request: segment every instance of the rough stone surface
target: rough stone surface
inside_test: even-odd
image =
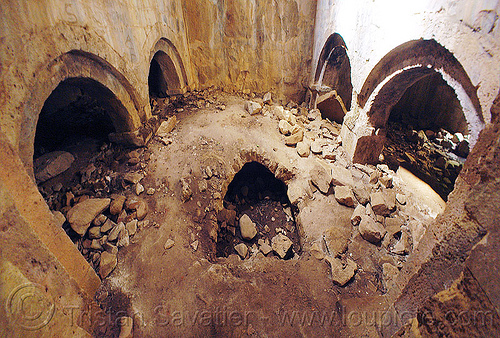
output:
[[[278,125],[280,133],[284,135],[289,135],[291,132],[292,127],[289,122],[288,122],[285,120],[280,120]]]
[[[376,222],[369,216],[366,215],[361,217],[361,220],[359,226],[359,231],[362,237],[366,240],[374,244],[380,242],[385,235],[386,231],[380,223]]]
[[[251,101],[246,101],[245,104],[245,109],[250,115],[254,115],[260,113],[262,109],[262,106],[258,103]]]
[[[257,234],[257,230],[256,225],[252,221],[248,215],[244,214],[245,215],[241,216],[239,222],[241,234],[244,239],[248,240],[252,240],[255,236]]]
[[[370,195],[371,206],[376,215],[389,216],[396,207],[395,200],[396,200],[395,193],[389,190],[385,190],[383,191],[379,191],[374,193]]]
[[[335,257],[340,254],[346,251],[349,242],[351,237],[352,227],[348,224],[344,225],[332,225],[329,229],[325,231],[324,239],[328,253],[333,257]]]
[[[175,245],[175,241],[173,239],[169,238],[169,240],[168,238],[164,245],[164,249],[167,250],[171,248]]]
[[[49,153],[45,154],[37,158],[34,163],[34,169],[36,181],[40,183],[44,182],[64,172],[70,168],[75,159],[71,153],[62,151],[56,151]]]
[[[173,130],[177,122],[177,120],[176,116],[171,116],[165,121],[163,121],[157,131],[157,135],[161,137],[163,137],[165,136]]]
[[[297,153],[302,157],[308,157],[310,153],[310,147],[308,143],[306,142],[298,142],[296,146]]]
[[[357,269],[357,265],[352,259],[347,259],[345,262],[337,258],[333,258],[329,256],[326,256],[325,259],[330,265],[331,269],[332,279],[334,283],[340,285],[338,286],[343,286],[353,278]]]
[[[290,135],[285,137],[285,144],[291,146],[295,145],[303,140],[304,136],[304,132],[303,129],[301,129],[296,132]]]
[[[117,264],[117,258],[116,254],[109,253],[108,251],[103,251],[101,254],[99,269],[99,273],[102,279],[106,278],[109,274],[113,271]]]
[[[116,215],[120,214],[123,208],[123,206],[126,200],[126,197],[122,195],[120,195],[111,201],[110,208],[110,212],[112,215]]]
[[[75,206],[68,211],[67,217],[72,229],[81,236],[83,236],[89,227],[92,221],[102,212],[107,209],[110,204],[111,199],[107,198],[101,199],[88,199],[75,205]]]
[[[348,186],[353,187],[354,183],[351,172],[347,169],[343,167],[338,165],[334,165],[331,171],[332,179],[332,184],[336,186]]]
[[[310,172],[312,184],[313,183],[322,193],[326,194],[328,191],[330,186],[331,180],[331,175],[329,171],[321,165],[317,163],[316,162],[313,168]]]
[[[238,243],[234,248],[235,250],[242,259],[244,259],[247,257],[248,251],[248,246],[243,243]]]
[[[271,239],[271,246],[274,252],[281,258],[285,258],[288,253],[292,247],[293,243],[289,238],[281,233],[280,233]]]
[[[341,204],[350,207],[354,207],[355,203],[355,199],[354,195],[350,186],[339,186],[335,187],[335,199]]]
[[[350,220],[351,220],[352,225],[357,226],[361,222],[361,218],[366,215],[366,209],[362,204],[358,204],[354,210]]]
[[[366,188],[364,184],[358,182],[354,185],[353,190],[353,192],[356,198],[360,204],[365,205],[369,202],[370,202],[370,193],[368,189]]]

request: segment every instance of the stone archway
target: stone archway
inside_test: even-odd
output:
[[[150,98],[157,97],[162,97],[181,94],[185,93],[187,90],[187,78],[183,63],[179,53],[170,40],[163,38],[161,38],[155,45],[151,53],[151,59],[148,80]]]
[[[30,172],[32,168],[36,128],[41,110],[46,100],[55,89],[64,81],[70,79],[76,79],[82,83],[92,83],[104,89],[107,104],[112,107],[110,117],[117,133],[109,135],[116,142],[138,145],[144,144],[145,140],[139,129],[147,120],[146,112],[140,106],[137,93],[127,79],[110,64],[103,59],[93,54],[79,50],[72,50],[53,60],[47,67],[40,71],[39,75],[40,79],[50,79],[46,82],[39,81],[33,89],[34,95],[28,100],[25,106],[25,116],[21,126],[20,157]]]
[[[315,92],[313,97],[314,103],[321,112],[323,116],[342,124],[344,115],[350,110],[352,95],[351,72],[351,67],[346,45],[342,37],[338,33],[333,33],[326,41],[320,54],[314,78],[313,92]]]
[[[480,132],[484,126],[481,107],[477,96],[476,89],[462,66],[453,54],[434,40],[413,40],[396,47],[380,60],[370,73],[365,81],[358,97],[359,110],[347,118],[342,131],[342,136],[347,150],[354,162],[367,163],[376,163],[384,145],[385,135],[385,127],[393,108],[410,88],[424,79],[434,76],[440,76],[443,80],[454,92],[460,104],[467,126],[467,132],[470,136],[470,144],[474,145]]]

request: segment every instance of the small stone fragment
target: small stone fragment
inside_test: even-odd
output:
[[[156,133],[158,136],[163,137],[165,136],[172,131],[175,127],[177,120],[176,116],[175,115],[170,117],[167,120],[162,122]]]
[[[332,180],[332,184],[336,186],[352,186],[355,184],[354,183],[351,172],[347,169],[343,167],[338,165],[334,165],[331,171]]]
[[[343,286],[349,282],[353,277],[357,269],[357,265],[352,259],[348,259],[344,262],[337,258],[333,258],[329,256],[326,256],[325,259],[330,265],[331,268],[332,278],[333,281],[340,286]]]
[[[396,195],[396,199],[398,203],[402,205],[406,205],[406,196],[400,193],[397,193]]]
[[[70,224],[72,229],[82,237],[90,226],[91,222],[110,205],[110,198],[104,198],[102,199],[88,199],[75,205],[75,206],[68,211],[67,216],[68,221]]]
[[[235,250],[242,259],[245,259],[248,253],[248,247],[243,243],[238,243],[234,248]]]
[[[325,258],[325,255],[321,247],[320,243],[316,242],[312,245],[312,246],[310,250],[312,256],[319,260],[321,260]]]
[[[380,223],[375,222],[370,216],[366,215],[361,217],[361,220],[359,226],[359,231],[362,237],[366,240],[374,244],[379,242],[385,235],[386,231]]]
[[[361,221],[362,216],[365,216],[366,214],[366,208],[361,204],[357,204],[359,205],[355,208],[350,220],[352,225],[357,226]]]
[[[102,237],[101,230],[100,232],[100,227],[97,226],[89,228],[88,233],[89,238],[92,239],[97,239]]]
[[[126,228],[123,228],[120,232],[118,236],[117,246],[120,247],[125,247],[129,245],[130,244],[130,240],[128,232]]]
[[[184,202],[188,201],[191,197],[192,196],[192,192],[190,187],[189,184],[185,178],[183,178],[179,181],[181,181],[181,187],[182,201]]]
[[[156,191],[155,188],[148,188],[146,192],[148,196],[149,195],[154,195]]]
[[[197,251],[198,245],[199,245],[199,241],[197,240],[196,240],[190,244],[191,248],[195,251]]]
[[[308,157],[310,153],[310,148],[308,143],[306,142],[298,142],[296,146],[297,153],[302,157]]]
[[[335,187],[335,198],[337,202],[343,205],[350,207],[354,207],[355,199],[354,195],[350,186],[339,186]]]
[[[258,103],[251,101],[246,101],[245,104],[245,109],[250,115],[254,115],[259,113],[262,109],[262,106]]]
[[[316,162],[313,168],[310,172],[311,178],[312,183],[323,193],[325,194],[328,192],[330,185],[331,179],[331,175],[327,169],[326,169],[321,165],[317,163]]]
[[[125,203],[126,197],[122,195],[120,195],[111,201],[110,208],[110,213],[113,215],[118,215],[122,211],[124,203]]]
[[[164,249],[167,250],[173,247],[175,244],[174,240],[173,240],[169,238],[165,243],[164,245]]]
[[[257,234],[257,230],[256,225],[252,221],[248,215],[244,214],[245,215],[241,216],[239,222],[241,234],[244,239],[248,240],[252,240],[255,236]]]
[[[281,233],[279,233],[279,234],[272,238],[271,245],[272,248],[275,253],[281,258],[285,258],[287,254],[290,250],[293,244],[293,242],[286,236]]]
[[[285,137],[285,144],[291,146],[293,146],[302,141],[304,136],[304,132],[303,129],[300,129],[300,130],[293,134]]]
[[[111,241],[117,240],[119,235],[124,229],[125,231],[125,225],[123,222],[119,222],[113,229],[112,228],[108,235],[108,240]]]
[[[129,222],[125,225],[126,230],[127,229],[129,236],[134,236],[137,230],[138,221],[137,219]]]
[[[106,251],[105,251],[101,253],[101,256],[99,268],[99,273],[102,279],[106,278],[113,270],[116,267],[117,263],[117,259],[116,254],[112,254]]]
[[[131,184],[137,184],[141,180],[145,177],[144,176],[142,173],[136,172],[132,172],[130,173],[126,173],[123,177],[124,181],[125,181]]]

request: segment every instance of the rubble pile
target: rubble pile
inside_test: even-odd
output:
[[[245,165],[235,176],[229,187],[224,200],[224,207],[218,214],[219,232],[217,242],[217,256],[224,257],[236,253],[243,259],[255,255],[276,256],[282,259],[290,259],[300,252],[300,245],[298,233],[293,214],[286,192],[286,185],[277,179],[267,168],[256,162],[250,162]]]
[[[454,187],[455,180],[460,172],[467,156],[469,152],[469,144],[468,135],[465,136],[458,132],[453,134],[443,129],[436,132],[431,130],[423,130],[417,131],[397,123],[388,123],[387,137],[387,141],[383,151],[385,162],[393,169],[402,166],[408,169],[426,182],[445,200]]]

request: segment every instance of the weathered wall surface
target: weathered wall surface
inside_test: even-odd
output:
[[[362,0],[335,2],[328,0],[319,0],[316,20],[313,63],[314,67],[324,44],[331,34],[338,33],[344,38],[352,66],[352,82],[355,95],[359,94],[364,82],[375,65],[394,48],[410,40],[433,39],[454,54],[455,58],[461,63],[474,85],[479,86],[477,91],[485,121],[490,121],[490,108],[498,90],[498,80],[500,76],[500,68],[496,65],[500,64],[500,31],[497,24],[500,3],[495,0],[453,2],[449,0],[431,1],[422,1],[410,3],[393,0],[372,1]]]
[[[0,127],[20,152],[22,160],[27,166],[31,166],[32,146],[37,119],[45,100],[61,81],[68,77],[91,77],[111,89],[128,110],[130,129],[137,128],[151,116],[147,81],[150,62],[155,45],[162,37],[170,40],[177,50],[183,62],[189,65],[189,58],[182,7],[178,0],[128,2],[74,1],[45,0],[41,1],[7,1],[0,2],[0,11],[2,18],[0,25],[0,39],[2,46],[0,53]],[[189,67],[186,67],[188,85],[193,82]],[[76,54],[81,60],[77,62],[63,60],[69,57],[74,59]],[[76,50],[80,53],[67,53]]]
[[[271,91],[281,98],[290,98],[296,101],[303,98],[311,66],[316,1],[308,0],[292,0],[260,1],[252,0],[230,1],[215,0],[211,1],[199,0],[183,0],[184,16],[186,23],[193,70],[201,86],[222,85],[227,90],[261,92]]]

